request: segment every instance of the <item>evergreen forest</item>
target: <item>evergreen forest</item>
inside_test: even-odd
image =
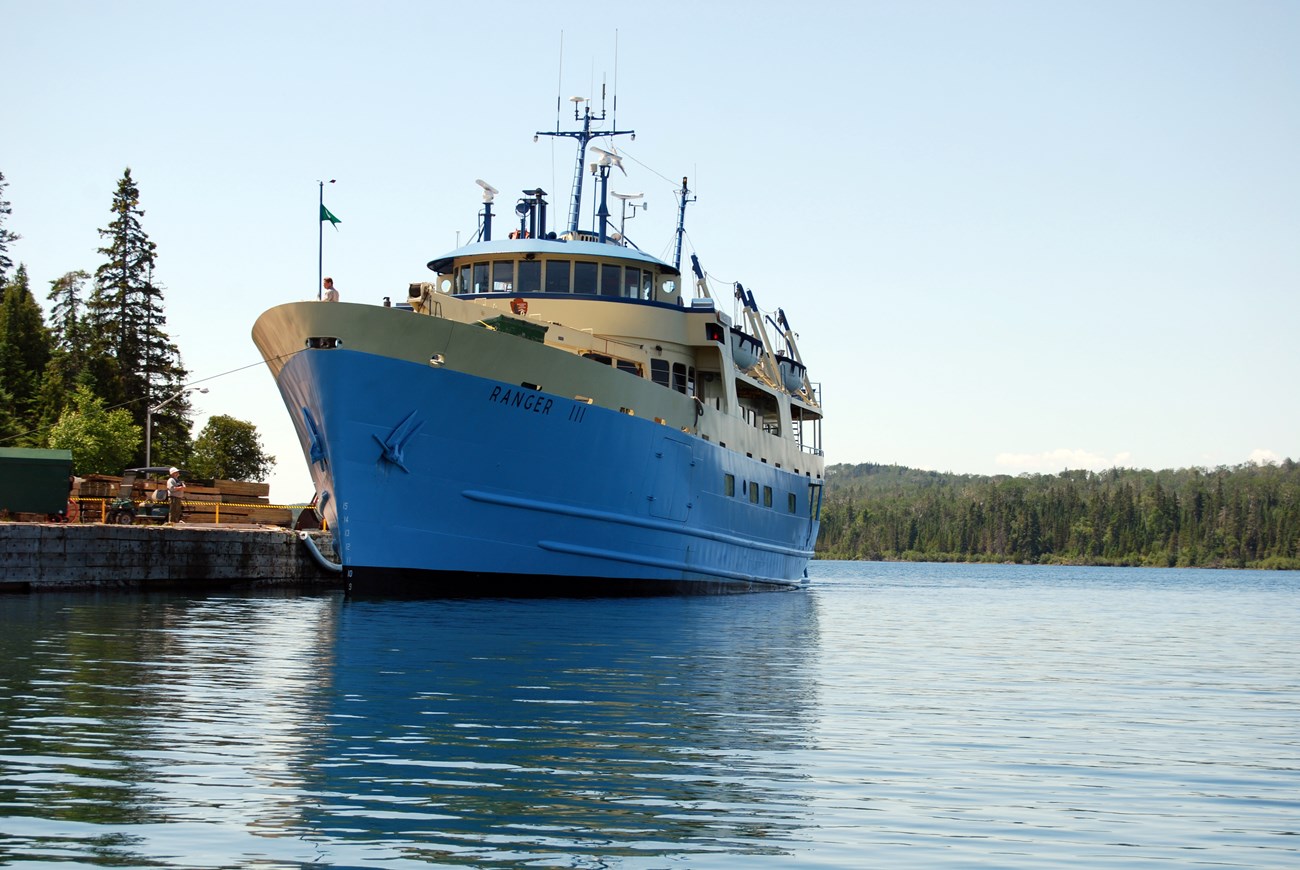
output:
[[[1132,566],[1300,569],[1300,465],[1288,458],[1277,464],[1155,471],[1117,468],[1102,472],[1064,471],[1055,475],[981,476],[931,472],[890,465],[835,465],[828,468],[817,556],[828,559],[990,562]]]
[[[106,225],[100,229],[99,264],[93,272],[75,268],[51,281],[42,307],[24,264],[14,261],[21,235],[9,227],[15,209],[6,197],[7,180],[0,172],[0,448],[69,448],[75,474],[120,474],[125,467],[146,465],[146,456],[156,465],[183,465],[198,477],[215,477],[218,470],[245,479],[264,480],[275,460],[261,452],[260,438],[252,426],[228,417],[214,418],[199,437],[199,451],[191,434],[192,410],[188,397],[195,390],[178,348],[168,336],[163,284],[155,276],[158,249],[144,228],[140,189],[127,167],[110,197]]]

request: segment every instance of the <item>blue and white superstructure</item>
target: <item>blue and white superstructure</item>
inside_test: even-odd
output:
[[[606,204],[609,169],[620,161],[614,148],[590,148],[600,204],[590,230],[579,229],[585,155],[592,140],[631,131],[597,130],[605,115],[575,101],[580,130],[538,134],[574,137],[580,146],[567,230],[548,229],[544,190],[527,190],[515,209],[519,225],[504,239],[493,238],[494,189],[485,184],[479,234],[474,241],[429,262],[433,280],[410,284],[406,301],[395,306],[300,301],[275,307],[261,315],[252,332],[292,415],[349,588],[434,595],[707,592],[793,587],[804,583],[818,529],[824,466],[820,440],[821,405],[783,311],[765,316],[741,285],[728,288],[738,316],[723,312],[693,256],[694,278],[687,287],[680,270],[680,243],[688,186],[683,178],[676,264],[640,252],[610,225]]]

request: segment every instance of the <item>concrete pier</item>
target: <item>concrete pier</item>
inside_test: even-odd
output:
[[[126,589],[248,587],[343,587],[339,574],[323,569],[296,532],[280,528],[188,525],[160,526],[84,524],[0,523],[0,592],[68,591],[78,589]],[[327,558],[335,558],[328,534],[314,533],[314,540]]]

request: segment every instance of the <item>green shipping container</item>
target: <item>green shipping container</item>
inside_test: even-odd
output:
[[[72,472],[72,456],[70,450],[8,448],[0,448],[0,509],[14,512],[52,514],[65,510],[69,494],[69,482]]]

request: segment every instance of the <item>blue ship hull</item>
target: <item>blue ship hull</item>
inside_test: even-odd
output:
[[[276,378],[299,433],[318,491],[320,508],[334,534],[346,581],[354,592],[376,591],[439,595],[716,592],[800,586],[816,540],[819,490],[803,477],[661,424],[569,398],[457,371],[341,348],[295,354]],[[765,499],[745,497],[751,486]]]

